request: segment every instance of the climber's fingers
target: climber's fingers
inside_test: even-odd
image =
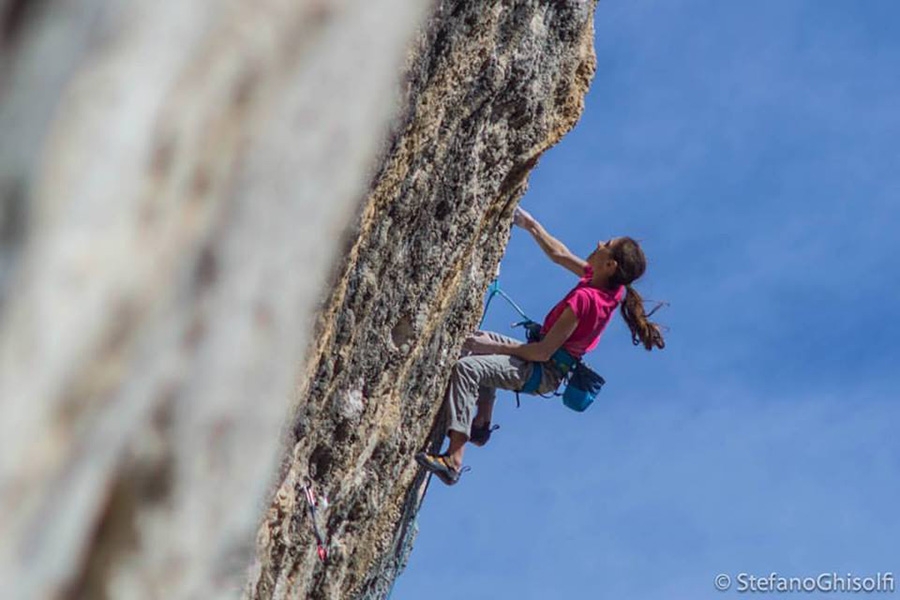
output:
[[[514,217],[514,224],[518,226],[523,228],[527,227],[530,223],[534,221],[532,215],[520,207],[516,207],[513,217]]]
[[[469,353],[477,354],[479,349],[483,348],[483,344],[488,338],[487,334],[481,331],[477,331],[467,337],[463,345],[463,351]]]

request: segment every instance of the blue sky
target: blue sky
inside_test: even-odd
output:
[[[646,297],[671,302],[658,319],[669,327],[666,351],[649,353],[634,347],[618,314],[588,361],[609,381],[597,403],[581,416],[551,401],[531,397],[516,411],[513,395],[502,392],[494,418],[502,426],[485,449],[470,448],[465,459],[474,469],[453,489],[434,481],[419,519],[420,533],[407,570],[397,582],[392,600],[531,598],[721,599],[745,595],[713,589],[717,573],[804,576],[833,571],[865,576],[890,570],[900,577],[900,438],[898,301],[900,285],[900,2],[887,1],[759,0],[752,2],[603,0],[598,5],[596,23],[597,72],[581,123],[537,166],[522,204],[575,252],[586,256],[598,239],[627,234],[641,240],[651,264],[638,286]],[[501,285],[538,319],[575,283],[571,275],[546,260],[526,233],[515,231],[502,266]],[[495,301],[485,326],[507,334],[516,314]]]

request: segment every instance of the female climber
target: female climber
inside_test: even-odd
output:
[[[535,393],[546,393],[557,388],[564,376],[560,366],[552,358],[560,347],[576,360],[595,347],[614,311],[621,303],[621,313],[631,332],[634,345],[641,344],[648,350],[664,347],[664,340],[658,325],[647,320],[641,296],[630,285],[645,272],[646,259],[638,243],[629,237],[619,237],[599,242],[595,250],[585,259],[578,258],[562,243],[550,235],[527,211],[516,208],[514,224],[528,231],[551,260],[579,276],[581,280],[546,316],[541,328],[540,341],[525,343],[491,332],[475,332],[463,345],[464,355],[453,368],[445,400],[449,409],[449,447],[443,455],[421,452],[416,455],[417,462],[448,485],[458,483],[466,441],[481,447],[487,443],[492,432],[491,421],[496,389],[521,390],[531,377],[535,363],[541,363],[541,377]]]

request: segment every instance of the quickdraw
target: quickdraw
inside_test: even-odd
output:
[[[487,298],[482,318],[479,324],[479,328],[480,330],[487,315],[488,309],[495,295],[499,295],[505,299],[519,314],[524,319],[529,322],[531,321],[517,303],[500,288],[499,281],[500,270],[498,265],[495,277],[488,288],[488,298]]]
[[[322,562],[326,562],[328,554],[327,549],[327,541],[319,529],[317,517],[317,509],[320,505],[324,509],[328,508],[328,498],[323,494],[317,499],[315,493],[312,480],[308,477],[306,477],[302,486],[307,503],[313,531],[317,544],[317,552],[318,556]]]

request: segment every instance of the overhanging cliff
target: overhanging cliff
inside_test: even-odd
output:
[[[417,450],[442,438],[431,430],[438,416],[446,380],[464,337],[477,326],[483,294],[506,246],[512,211],[526,188],[528,174],[540,156],[576,124],[595,67],[592,24],[594,1],[442,1],[410,53],[400,113],[355,227],[347,236],[347,248],[320,316],[305,372],[298,383],[289,454],[273,501],[258,536],[258,556],[247,592],[250,598],[383,598],[403,565],[413,533],[411,522],[424,491],[424,477],[412,458]],[[320,560],[302,487],[309,480],[331,500],[318,511],[329,553],[327,561]]]

